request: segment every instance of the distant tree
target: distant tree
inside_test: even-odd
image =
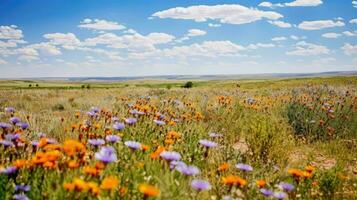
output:
[[[193,82],[189,81],[185,83],[183,87],[186,88],[192,88],[193,86]]]
[[[39,84],[36,84],[36,87],[39,87]]]
[[[32,87],[32,84],[29,84],[28,87]]]
[[[89,84],[85,87],[88,89],[90,89],[91,86]]]
[[[169,91],[172,87],[172,85],[167,85],[166,87]]]
[[[85,85],[81,85],[81,88],[84,89],[85,87]]]

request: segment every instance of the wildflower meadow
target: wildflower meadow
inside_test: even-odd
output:
[[[80,83],[44,82],[32,82],[38,87],[28,87],[28,81],[1,81],[0,89],[0,199],[32,200],[41,199],[55,200],[60,199],[193,199],[222,200],[237,199],[357,199],[357,77],[251,80],[191,81],[191,87],[184,87],[186,82],[162,81],[131,81],[116,83],[86,83],[85,87]]]

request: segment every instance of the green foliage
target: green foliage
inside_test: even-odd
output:
[[[193,82],[190,81],[186,82],[183,86],[183,88],[192,88],[193,86]]]

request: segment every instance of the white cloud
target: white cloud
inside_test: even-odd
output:
[[[348,43],[346,43],[346,45],[345,43],[343,47],[340,48],[344,51],[344,53],[347,55],[352,55],[357,54],[357,45],[352,45]]]
[[[268,22],[271,24],[275,25],[282,28],[291,28],[292,27],[290,23],[285,22],[277,20],[278,21],[273,21],[269,20]]]
[[[307,38],[304,36],[298,37],[300,36],[291,35],[290,38],[294,40],[302,40]]]
[[[352,4],[354,8],[357,8],[357,1],[352,1]]]
[[[221,27],[221,24],[219,24],[209,23],[208,26],[211,27]]]
[[[276,12],[268,11],[262,11],[257,9],[245,7],[238,4],[225,4],[221,5],[217,5],[211,6],[205,5],[201,5],[186,7],[177,7],[157,12],[152,15],[154,17],[165,18],[180,19],[184,19],[193,20],[197,22],[203,22],[209,20],[217,20],[221,23],[236,24],[244,24],[249,23],[260,20],[264,18],[272,20],[276,20],[282,17],[282,15]]]
[[[266,43],[268,44],[262,43],[258,43],[256,44],[251,44],[247,46],[247,49],[251,49],[266,48],[270,48],[275,47],[275,45],[271,43]]]
[[[43,42],[43,43],[34,44],[27,46],[30,48],[37,49],[46,54],[56,56],[56,55],[60,55],[62,54],[60,50],[60,48],[59,50],[56,46],[49,44],[51,43],[47,43]]]
[[[189,32],[188,33],[187,36],[190,37],[201,36],[206,34],[206,31],[205,31],[198,29],[191,29],[187,31]]]
[[[116,22],[109,21],[97,19],[92,20],[90,19],[85,19],[79,23],[81,24],[77,27],[83,28],[97,30],[122,30],[126,28],[126,27]]]
[[[265,7],[273,8],[278,7],[299,7],[316,6],[321,5],[323,3],[322,0],[296,0],[291,2],[285,3],[278,3],[274,4],[270,2],[263,2],[258,5],[258,6]]]
[[[317,30],[334,27],[340,27],[345,25],[344,22],[340,21],[326,20],[319,20],[315,21],[304,21],[298,25],[298,28],[305,30]]]
[[[295,49],[293,50],[285,53],[288,55],[305,56],[312,56],[324,54],[329,54],[330,52],[330,51],[326,46],[309,43],[308,43],[304,41],[301,41],[297,43],[296,42]]]
[[[323,4],[322,0],[295,0],[295,1],[288,3],[283,4],[286,6],[317,6],[321,4]]]
[[[343,31],[345,32],[341,32],[346,36],[353,37],[353,36],[357,36],[357,34],[349,31]]]
[[[70,48],[74,48],[74,46],[78,46],[80,44],[80,40],[77,38],[75,34],[71,33],[49,33],[51,34],[47,34],[43,35],[43,37],[51,41],[49,43],[53,45],[59,45],[65,48],[72,49]]]
[[[274,41],[283,41],[287,39],[286,37],[275,37],[270,40]]]
[[[357,23],[357,19],[352,19],[348,22],[351,23]]]
[[[18,27],[14,25],[10,25],[12,26],[0,26],[0,39],[9,39],[18,40],[23,38],[22,30],[18,29]]]
[[[8,63],[4,60],[0,58],[0,65],[6,64]]]
[[[342,36],[342,34],[336,33],[330,32],[332,33],[326,33],[322,34],[322,37],[331,39],[335,39],[341,36]]]

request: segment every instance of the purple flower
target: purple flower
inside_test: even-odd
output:
[[[98,114],[94,112],[89,111],[91,112],[87,112],[87,115],[91,117],[93,117]]]
[[[100,161],[101,161],[106,164],[112,162],[116,161],[117,159],[116,153],[114,148],[109,146],[105,147],[102,147],[99,152],[95,153],[95,158]]]
[[[160,126],[167,124],[163,121],[159,120],[158,120],[154,120],[154,123]]]
[[[125,118],[125,123],[127,123],[129,125],[134,125],[137,121],[137,119],[135,118],[127,118],[126,120]]]
[[[9,141],[14,141],[20,138],[20,134],[14,134],[10,133],[5,135],[5,139]]]
[[[0,143],[2,145],[5,147],[13,147],[14,146],[13,142],[5,140],[1,140]]]
[[[89,139],[88,142],[89,143],[94,146],[99,146],[105,144],[105,141],[102,139]]]
[[[141,148],[141,143],[134,141],[126,141],[124,144],[128,147],[133,150],[137,150]]]
[[[164,151],[160,154],[160,158],[161,157],[167,161],[171,162],[172,161],[177,161],[181,159],[181,155],[177,152],[171,151]]]
[[[223,135],[218,133],[211,133],[210,132],[209,137],[214,138],[216,138],[223,137]]]
[[[239,169],[243,171],[247,171],[248,172],[253,171],[253,167],[247,164],[239,163],[235,165],[237,169]]]
[[[115,143],[121,140],[121,138],[119,136],[115,135],[107,135],[106,138],[107,141],[113,143]]]
[[[119,118],[117,117],[112,117],[112,121],[115,122],[119,122]]]
[[[90,111],[91,112],[95,113],[99,113],[100,111],[100,109],[96,107],[92,107]]]
[[[24,194],[17,194],[13,196],[13,199],[16,200],[29,200],[29,198]]]
[[[31,187],[32,186],[26,185],[16,185],[15,187],[15,191],[21,191],[26,192],[30,191]]]
[[[14,107],[8,106],[10,107],[5,107],[5,112],[10,112],[10,113],[15,111]]]
[[[144,115],[145,113],[141,111],[139,111],[135,109],[133,110],[131,110],[130,113],[134,115]]]
[[[194,179],[196,180],[192,180],[191,183],[191,187],[196,190],[200,191],[209,190],[211,189],[211,184],[208,182],[204,180]]]
[[[31,144],[33,147],[37,147],[39,144],[39,142],[37,141],[32,141]]]
[[[278,186],[279,188],[287,192],[289,192],[293,190],[294,190],[295,187],[293,187],[295,186],[289,183],[281,182]]]
[[[268,197],[272,195],[274,193],[270,190],[265,188],[261,188],[260,191],[264,196]]]
[[[29,126],[27,123],[23,122],[19,122],[15,124],[17,125],[16,126],[20,127],[24,130],[28,128]]]
[[[176,166],[176,170],[183,174],[187,176],[191,176],[199,174],[200,172],[199,168],[198,168],[195,166],[187,166],[186,164],[184,165],[180,165]]]
[[[171,170],[177,167],[182,166],[186,166],[186,164],[184,162],[180,161],[171,161],[170,164],[170,168]]]
[[[113,124],[113,128],[116,130],[123,130],[125,128],[125,124],[123,123],[115,122],[117,123]]]
[[[11,123],[15,124],[20,122],[21,121],[20,118],[16,117],[11,117],[10,120]]]
[[[7,129],[11,128],[12,126],[12,125],[4,122],[0,122],[0,128]]]
[[[287,198],[287,194],[284,192],[274,192],[273,195],[274,198],[281,200]]]
[[[13,166],[12,167],[8,167],[3,169],[0,169],[0,174],[10,175],[16,172],[17,170],[17,168]]]
[[[203,139],[205,140],[199,140],[199,143],[202,145],[207,148],[212,148],[217,146],[217,143],[213,142],[214,141],[207,140]]]

